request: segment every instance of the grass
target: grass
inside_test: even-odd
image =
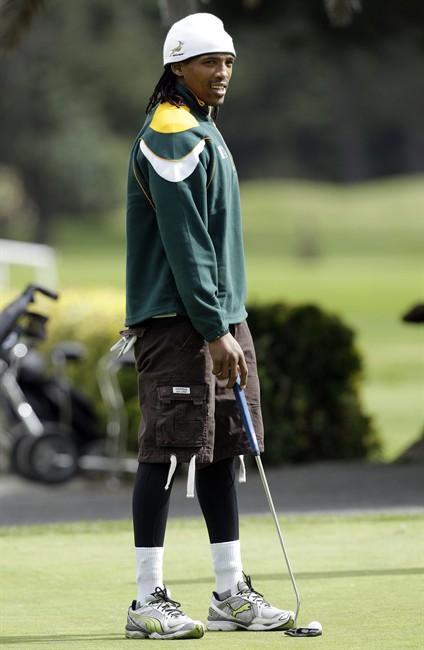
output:
[[[295,644],[297,648],[315,647],[330,650],[406,650],[420,648],[423,640],[422,614],[423,596],[422,566],[423,552],[423,521],[418,515],[395,515],[337,517],[288,517],[281,525],[302,600],[299,624],[306,624],[314,618],[323,624],[324,636],[314,639],[291,639],[280,633],[208,633],[198,643],[213,650],[242,646],[246,650],[274,648]],[[106,650],[126,647],[122,632],[126,609],[134,594],[134,577],[131,524],[126,522],[64,524],[4,529],[1,538],[2,569],[1,592],[2,641],[4,645],[16,649],[65,647],[77,650]],[[213,584],[206,531],[201,518],[171,520],[168,527],[165,560],[165,580],[188,614],[204,621]],[[282,607],[293,607],[295,600],[271,516],[241,518],[241,534],[244,564],[258,590],[264,593],[270,601]],[[179,647],[192,647],[193,641],[179,641]]]
[[[312,302],[339,315],[357,331],[357,343],[365,359],[365,373],[362,389],[364,404],[373,417],[384,443],[383,459],[392,461],[420,436],[424,422],[423,375],[423,326],[403,324],[400,317],[414,304],[423,300],[423,242],[423,178],[414,176],[376,181],[349,186],[339,186],[301,181],[266,180],[243,183],[241,188],[250,304],[284,300],[296,303]],[[93,286],[115,288],[123,292],[125,268],[124,209],[110,215],[100,224],[92,219],[59,221],[52,237],[58,253],[59,267],[63,290],[73,286],[86,287]],[[17,275],[15,281],[19,287],[23,276]]]
[[[307,183],[251,182],[243,188],[247,267],[251,302],[264,302],[281,299],[293,302],[313,302],[339,315],[357,331],[357,342],[365,359],[365,375],[362,390],[365,405],[374,418],[384,442],[384,458],[391,461],[420,436],[424,420],[423,379],[423,327],[403,324],[401,317],[411,306],[424,299],[423,232],[423,178],[411,177],[377,181],[346,187]]]

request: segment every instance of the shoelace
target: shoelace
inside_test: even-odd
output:
[[[174,617],[183,616],[183,613],[178,609],[181,605],[180,603],[169,598],[167,594],[166,590],[159,587],[156,587],[155,591],[152,594],[156,599],[158,601],[157,605],[160,610],[167,614]]]
[[[242,591],[241,593],[246,596],[246,595],[254,602],[263,604],[265,606],[270,607],[269,603],[265,599],[262,594],[261,594],[254,589],[251,582],[251,578],[243,572],[244,580],[247,586],[247,590]]]

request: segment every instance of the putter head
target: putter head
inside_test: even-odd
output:
[[[322,631],[321,629],[306,627],[301,627],[297,628],[292,628],[285,631],[285,635],[296,637],[314,637],[322,635]]]

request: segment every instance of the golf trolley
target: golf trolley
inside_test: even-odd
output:
[[[128,425],[123,398],[118,379],[118,371],[125,365],[134,361],[128,354],[118,360],[112,355],[105,356],[98,364],[98,382],[107,413],[107,426],[106,437],[100,436],[98,419],[89,400],[77,390],[67,378],[66,367],[69,362],[78,362],[85,356],[85,347],[78,343],[66,341],[55,346],[48,352],[54,376],[44,374],[44,359],[34,348],[35,344],[46,339],[47,316],[28,309],[38,292],[53,300],[59,298],[56,293],[37,285],[29,285],[20,296],[0,313],[0,437],[1,467],[3,471],[10,469],[22,477],[50,484],[64,483],[74,477],[80,469],[107,472],[108,480],[112,486],[124,471],[136,471],[137,460],[125,458]]]

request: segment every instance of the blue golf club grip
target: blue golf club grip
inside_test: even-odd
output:
[[[240,380],[239,377],[234,385],[233,389],[240,414],[248,439],[253,454],[258,456],[260,453],[257,440],[256,435],[252,421],[244,392],[240,386]]]

